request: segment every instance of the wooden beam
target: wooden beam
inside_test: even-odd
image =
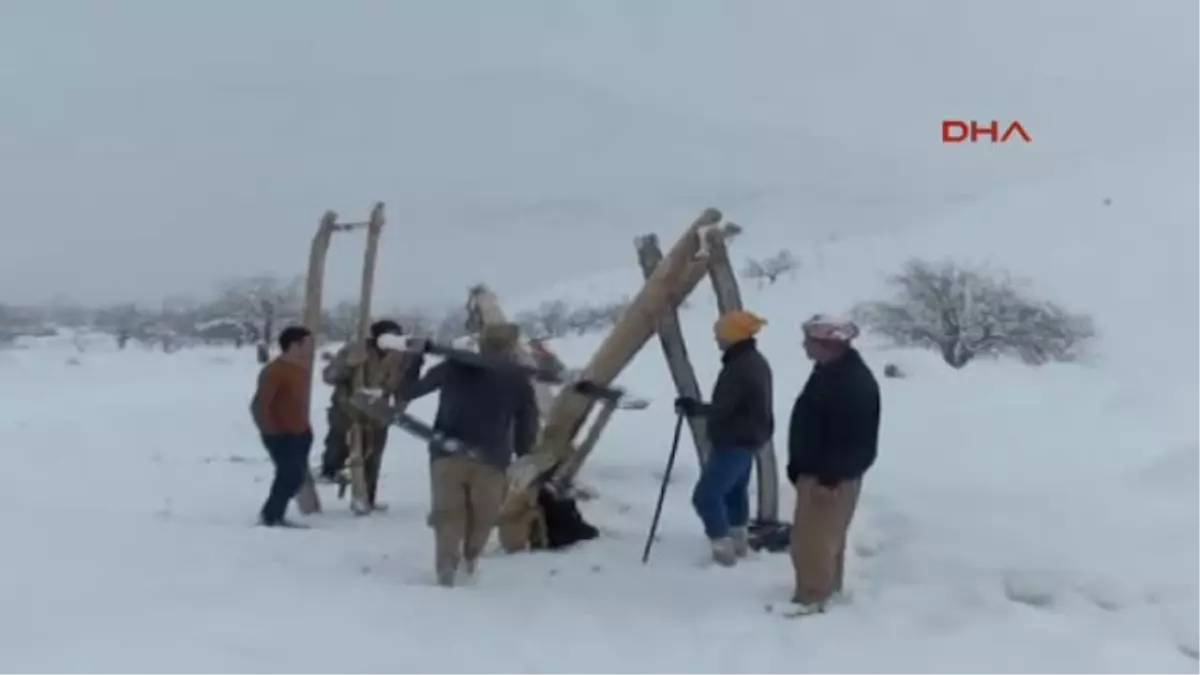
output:
[[[657,332],[678,396],[704,400],[695,372],[688,355],[686,344],[679,321],[677,306],[683,301],[679,298],[659,316]],[[638,258],[644,277],[649,279],[663,258],[657,236],[653,234],[646,234],[635,239]],[[704,465],[711,453],[712,448],[703,419],[699,417],[688,417],[687,422],[692,435],[700,466]]]
[[[337,228],[335,211],[328,211],[323,214],[311,244],[305,288],[305,303],[303,319],[304,325],[314,337],[320,334],[322,327],[322,306],[326,260],[332,236]],[[321,504],[310,469],[306,465],[303,483],[295,498],[298,509],[304,514],[308,514],[321,511]],[[305,403],[306,409],[311,409],[311,394],[313,373],[315,365],[315,349],[314,358],[308,365],[310,382]]]
[[[360,285],[359,313],[355,337],[361,348],[366,349],[370,336],[371,312],[378,253],[378,243],[386,222],[383,202],[379,202],[372,209],[368,223]],[[379,480],[377,475],[368,476],[366,467],[367,455],[372,449],[365,447],[366,430],[361,423],[355,421],[347,433],[348,456],[345,464],[350,473],[351,501],[351,510],[358,515],[367,515],[374,509],[369,496],[371,488],[370,483]],[[363,389],[366,383],[366,367],[363,363],[355,371],[353,377],[353,392],[357,393]]]
[[[709,241],[708,271],[718,303],[718,309],[721,314],[744,308],[738,284],[730,260],[727,246],[723,238],[715,237]],[[755,459],[757,482],[757,518],[763,522],[774,522],[778,520],[779,513],[779,474],[773,439],[759,449]]]

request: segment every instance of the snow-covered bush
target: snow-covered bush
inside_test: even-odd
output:
[[[790,251],[785,249],[770,257],[759,259],[749,259],[742,271],[742,277],[747,280],[754,280],[760,288],[764,283],[774,284],[780,275],[793,273],[800,265],[799,261]]]
[[[526,336],[537,339],[551,339],[572,334],[582,335],[605,329],[613,325],[627,309],[629,302],[626,298],[603,303],[589,304],[573,307],[564,300],[547,301],[536,309],[519,313],[515,319]]]
[[[891,301],[877,301],[860,304],[853,311],[854,318],[865,327],[886,337],[901,346],[919,346],[938,350],[950,367],[961,368],[977,357],[1015,356],[1027,364],[1038,365],[1053,361],[1072,361],[1080,357],[1095,331],[1090,317],[1071,313],[1053,303],[1035,298],[1023,286],[1004,273],[962,266],[953,262],[934,263],[922,260],[912,260],[888,280],[896,292]]]

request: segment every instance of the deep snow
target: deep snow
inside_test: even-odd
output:
[[[7,539],[0,585],[0,668],[11,671],[170,671],[833,672],[1195,672],[1197,668],[1198,472],[1196,350],[1196,161],[1190,156],[1142,158],[1040,181],[902,234],[832,241],[818,252],[797,241],[755,242],[751,228],[734,257],[791,245],[806,264],[797,275],[762,290],[745,284],[746,304],[770,319],[761,341],[776,370],[778,416],[783,420],[809,368],[798,350],[798,321],[815,311],[836,311],[879,292],[879,277],[911,254],[985,259],[1033,276],[1040,287],[1075,308],[1094,312],[1103,335],[1093,364],[1032,369],[1006,362],[980,362],[954,373],[931,354],[883,348],[866,337],[862,349],[876,372],[893,360],[913,374],[906,380],[881,379],[885,401],[881,459],[867,480],[848,564],[852,602],[827,615],[786,622],[763,611],[791,591],[787,555],[761,555],[732,570],[706,568],[703,536],[687,502],[698,469],[686,446],[668,497],[660,540],[648,567],[638,560],[671,434],[671,385],[657,343],[650,343],[620,381],[656,399],[650,410],[620,414],[580,478],[601,494],[582,509],[604,531],[601,539],[565,553],[487,557],[474,587],[446,591],[432,586],[432,537],[425,525],[429,481],[422,446],[397,432],[389,445],[382,485],[389,512],[359,520],[328,492],[310,531],[271,531],[251,526],[271,472],[245,411],[256,368],[251,350],[190,349],[174,354],[114,350],[108,339],[46,341],[0,353],[0,434],[6,458],[0,476],[0,529]],[[717,355],[708,335],[715,310],[704,285],[683,317],[700,380],[711,384]],[[641,278],[633,265],[596,281],[581,281],[573,292],[620,294]],[[567,361],[582,364],[599,335],[558,343]],[[324,434],[324,388],[313,395],[318,437]],[[683,224],[664,223],[658,229],[667,246]],[[414,411],[427,417],[433,402],[423,400]],[[552,287],[545,298],[573,291]]]
[[[601,495],[583,508],[605,537],[568,553],[489,557],[475,587],[447,592],[431,586],[432,538],[424,523],[428,491],[423,448],[397,433],[388,451],[382,487],[390,512],[357,520],[330,493],[310,532],[274,532],[251,527],[271,472],[244,410],[256,370],[251,351],[114,352],[111,340],[44,340],[0,353],[0,529],[6,536],[0,587],[0,671],[152,671],[1197,672],[1198,637],[1197,230],[1195,3],[1113,0],[989,3],[760,3],[752,13],[726,2],[531,3],[526,13],[487,3],[200,3],[122,2],[59,4],[8,0],[0,11],[0,80],[15,94],[0,107],[0,155],[10,160],[0,190],[12,232],[0,273],[6,292],[155,297],[239,271],[295,272],[308,238],[294,234],[330,206],[352,213],[382,197],[406,235],[384,237],[378,299],[383,307],[453,294],[459,282],[491,281],[513,311],[551,298],[610,299],[641,284],[628,238],[653,228],[668,247],[682,226],[710,202],[747,227],[734,259],[792,248],[805,268],[770,289],[742,288],[749,306],[770,318],[762,343],[775,368],[781,420],[809,369],[798,349],[800,319],[879,294],[880,276],[913,254],[987,261],[1030,276],[1048,295],[1095,316],[1102,333],[1093,363],[1037,369],[986,361],[953,373],[933,355],[861,344],[873,367],[897,361],[912,377],[885,381],[883,446],[851,535],[851,603],[828,615],[787,623],[762,611],[791,590],[787,556],[761,556],[733,570],[704,569],[705,543],[687,502],[697,467],[684,448],[652,564],[638,563],[671,433],[670,377],[653,342],[621,378],[656,401],[648,411],[621,413],[581,477]],[[946,148],[936,144],[936,121],[948,115],[1018,118],[1034,130],[1033,146]],[[702,384],[714,378],[713,303],[704,285],[683,319]],[[327,301],[356,290],[359,248],[344,242],[331,250]],[[603,269],[628,254],[629,266],[539,289],[542,277]],[[571,364],[583,364],[599,335],[556,344]],[[551,251],[586,248],[588,257],[513,255],[512,241]],[[37,229],[52,202],[56,221],[85,227]],[[324,389],[313,398],[319,437],[324,431]]]

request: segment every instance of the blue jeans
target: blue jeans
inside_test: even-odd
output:
[[[731,527],[746,527],[749,521],[749,486],[755,453],[755,449],[740,447],[715,448],[709,460],[705,465],[693,493],[693,505],[704,525],[706,535],[712,540],[728,536]]]
[[[297,493],[303,484],[308,465],[308,459],[313,441],[312,431],[302,434],[277,434],[263,435],[262,439],[275,467],[275,474],[266,500],[262,507],[260,515],[264,524],[275,525],[283,521],[288,503]]]

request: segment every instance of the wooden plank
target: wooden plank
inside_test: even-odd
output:
[[[305,292],[304,325],[316,339],[322,328],[322,306],[325,270],[327,255],[333,233],[336,228],[336,213],[328,210],[322,217],[311,245],[307,272]],[[299,510],[304,514],[308,514],[321,511],[321,504],[310,468],[306,466],[304,481],[295,499]],[[314,354],[308,365],[310,381],[305,403],[306,409],[311,410],[311,397],[313,370],[315,365],[315,348]]]
[[[683,298],[678,298],[659,318],[657,332],[678,396],[703,400],[698,380],[688,354],[676,307],[682,303]],[[657,236],[652,233],[634,239],[639,262],[645,278],[649,279],[663,258]],[[687,422],[692,435],[700,466],[704,465],[711,453],[712,448],[703,419],[699,417],[688,417]]]
[[[370,335],[371,311],[375,273],[378,255],[378,244],[385,222],[384,205],[381,201],[375,205],[368,221],[360,288],[360,300],[356,339],[361,349],[366,349]],[[349,452],[346,464],[350,474],[351,510],[361,516],[370,513],[372,506],[369,499],[368,480],[365,470],[366,456],[369,449],[364,447],[365,431],[360,423],[353,423],[348,433]],[[353,378],[353,392],[361,391],[365,384],[365,366],[361,366],[355,370]]]
[[[717,299],[720,314],[744,308],[736,276],[733,271],[726,243],[723,238],[716,237],[709,240],[708,270]],[[759,449],[755,457],[757,484],[757,516],[759,521],[774,522],[778,520],[779,512],[779,472],[773,439]]]

